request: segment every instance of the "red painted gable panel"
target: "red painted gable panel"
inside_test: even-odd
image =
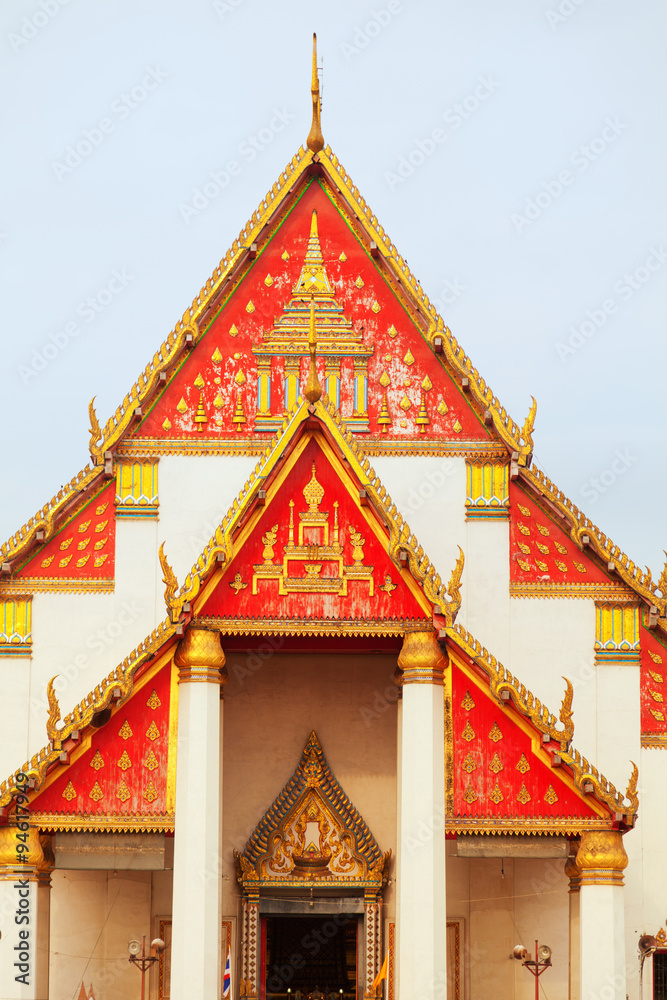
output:
[[[83,734],[86,739],[92,731],[91,744],[74,763],[62,766],[61,773],[30,802],[31,811],[77,815],[160,815],[166,812],[167,764],[169,742],[170,664],[167,664],[149,681],[133,693],[128,702],[114,710],[110,721],[98,731],[90,728]]]
[[[667,735],[667,705],[665,701],[667,694],[667,686],[665,682],[667,675],[667,649],[657,641],[653,632],[641,625],[641,730],[643,734],[654,734]]]
[[[510,578],[512,582],[579,584],[609,583],[609,578],[597,565],[574,544],[567,533],[549,516],[515,483],[510,482]]]
[[[562,781],[558,770],[550,768],[534,754],[531,737],[518,723],[512,709],[501,707],[454,662],[452,682],[454,816],[550,817],[597,816],[596,812],[585,804],[577,794]]]
[[[258,366],[254,352],[272,333],[299,285],[311,233],[313,212],[317,212],[317,226],[324,270],[339,309],[334,318],[343,331],[358,338],[361,352],[368,355],[367,413],[370,433],[409,438],[487,439],[488,432],[436,357],[321,183],[312,181],[206,333],[132,436],[139,438],[227,437],[231,434],[247,435],[256,431]],[[359,415],[359,389],[355,397],[355,359],[340,349],[340,410],[346,420]],[[285,411],[285,356],[290,354],[287,340],[279,355],[272,360],[271,413],[276,419]],[[327,368],[322,342],[318,364],[320,381],[324,387]],[[308,371],[303,341],[299,349],[301,385]],[[318,314],[317,325],[326,324],[322,315]],[[299,288],[304,295],[309,285]]]
[[[315,439],[311,438],[271,502],[267,502],[260,519],[203,607],[197,611],[201,615],[260,617],[349,619],[424,618],[425,614],[402,575],[390,559],[386,549],[388,538],[368,508],[363,508]],[[370,522],[371,518],[381,532],[383,540],[379,540]]]
[[[54,537],[15,574],[15,579],[92,580],[113,580],[115,567],[115,479],[96,494],[56,533]]]

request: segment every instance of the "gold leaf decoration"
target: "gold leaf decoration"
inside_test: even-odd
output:
[[[464,760],[461,768],[469,774],[477,768],[477,765],[471,753],[469,752]]]
[[[230,336],[235,337],[236,337],[239,331],[235,324],[232,324],[229,331]]]
[[[152,779],[151,780],[146,788],[143,793],[143,797],[147,802],[152,803],[158,797],[158,793],[154,786]]]
[[[126,719],[120,729],[118,734],[122,739],[126,740],[132,737],[133,734],[131,728],[127,719]]]
[[[526,507],[522,505],[517,503],[517,506],[520,512],[526,517],[530,517],[531,515],[531,511]]]
[[[289,260],[290,255],[289,254],[286,249],[281,255],[281,259],[285,261]],[[338,259],[343,259],[344,255],[345,254],[341,254],[341,257]]]
[[[219,363],[223,360],[223,356],[218,347],[216,347],[211,359],[215,364]]]
[[[383,388],[387,388],[390,384],[390,379],[385,370],[381,375],[379,381]]]
[[[116,791],[116,796],[121,802],[125,802],[131,797],[131,793],[124,779],[122,779]]]
[[[270,274],[267,274],[267,275],[264,280],[264,284],[268,287],[270,287],[274,284],[274,280]]]
[[[503,765],[501,761],[497,752],[496,752],[493,757],[489,764],[489,769],[494,773],[498,773],[503,770]]]
[[[521,559],[517,559],[518,564],[523,571],[525,572],[529,572],[531,567],[530,568],[530,564],[526,561]]]
[[[151,748],[144,762],[144,766],[150,771],[155,770],[159,765],[158,760],[152,748]]]
[[[554,560],[556,567],[562,572],[566,572],[567,570],[567,565],[563,562],[559,560]]]
[[[528,544],[519,542],[518,545],[519,550],[524,554],[530,554],[530,547]]]
[[[103,797],[103,793],[101,788],[97,780],[94,785],[89,794],[90,798],[97,802]]]
[[[182,396],[179,402],[176,407],[177,411],[182,414],[186,413],[188,408],[186,402]]]
[[[659,692],[651,690],[650,689],[650,693],[653,700],[659,703],[663,703],[664,699],[663,695]]]
[[[172,426],[171,422],[168,417],[166,417],[162,424],[162,428],[166,431],[170,430]]]
[[[104,760],[98,748],[96,752],[90,762],[90,766],[97,771],[103,767],[104,767]]]
[[[105,530],[106,527],[108,523],[108,519],[103,521],[99,522],[94,529],[95,533],[100,533]]]
[[[437,410],[439,414],[444,416],[449,412],[449,408],[444,399],[441,399],[437,407]]]
[[[92,519],[89,520],[79,525],[78,530],[79,533],[85,533],[88,529],[91,523]]]
[[[396,337],[398,332],[393,324],[391,325],[388,331],[388,335],[392,340]]]
[[[77,794],[75,790],[71,780],[70,780],[65,788],[62,793],[62,797],[69,801],[75,798]]]
[[[364,286],[364,282],[361,276],[357,276],[356,280],[355,280],[354,284],[356,288],[360,289]]]
[[[194,381],[194,386],[199,389],[203,389],[205,387],[205,383],[200,371]]]
[[[659,723],[664,721],[664,716],[662,712],[656,709],[650,707],[649,711]]]
[[[220,391],[219,390],[214,400],[214,407],[219,410],[223,407],[224,401]]]
[[[453,425],[453,429],[457,434],[462,432],[462,426],[459,420],[457,419]]]
[[[432,383],[430,379],[427,374],[423,380],[421,386],[424,391],[430,391],[432,388]]]
[[[43,568],[47,567],[53,562],[54,557],[56,556],[52,555],[42,561],[41,566]]]
[[[132,762],[126,750],[124,750],[123,753],[117,763],[117,766],[121,768],[124,771],[128,769],[132,766]]]
[[[108,554],[103,554],[103,555],[95,557],[94,562],[94,567],[98,568],[103,565],[108,558]]]
[[[549,528],[548,528],[544,525],[540,524],[537,524],[538,531],[543,535],[548,537],[550,533]]]
[[[559,553],[563,554],[567,554],[567,548],[558,542],[554,542],[555,547]]]
[[[79,559],[76,563],[77,568],[81,568],[87,563],[90,558],[91,553],[87,553],[86,555]]]
[[[520,532],[525,535],[530,535],[530,527],[520,522],[518,522],[517,526]]]
[[[108,501],[103,504],[98,506],[95,511],[96,516],[100,516],[104,513],[108,506]]]
[[[415,361],[414,356],[409,348],[403,360],[406,365],[411,366]]]
[[[345,262],[347,260],[347,256],[344,251],[340,253],[339,259],[341,262]]]
[[[104,547],[104,546],[108,540],[108,536],[106,536],[106,537],[95,542],[94,546],[94,550],[97,551]]]
[[[549,546],[542,543],[537,542],[536,544],[539,551],[544,554],[548,554],[549,552]]]
[[[558,797],[552,785],[550,784],[544,796],[544,801],[551,805],[558,801]]]
[[[494,788],[489,795],[489,797],[496,805],[503,801],[504,797],[497,783]]]
[[[653,661],[654,662],[659,664],[663,662],[662,657],[662,656],[650,650],[648,650],[649,655]]]
[[[77,548],[80,552],[86,548],[90,541],[90,537],[87,538],[78,543]]]
[[[469,719],[462,733],[462,738],[468,742],[472,741],[475,737],[475,733],[471,725]]]
[[[245,308],[247,313],[251,314],[255,311],[255,307],[253,301],[249,300]]]
[[[523,806],[529,801],[531,797],[526,787],[525,783],[522,783],[521,789],[517,794],[517,799]]]
[[[372,311],[376,314],[380,312],[381,308],[379,304],[376,299],[376,301],[374,301],[371,307]]]
[[[161,702],[159,697],[154,687],[152,692],[146,703],[148,707],[154,710],[161,706]]]
[[[578,562],[574,561],[573,560],[573,564],[579,573],[586,573],[586,569],[584,565]]]
[[[73,555],[68,555],[68,556],[64,558],[59,561],[59,567],[63,568],[67,566],[71,560],[72,556]]]
[[[516,766],[516,768],[520,773],[524,774],[530,770],[530,765],[525,755],[523,752],[519,761]]]
[[[234,378],[234,382],[239,386],[241,386],[245,384],[247,380],[245,375],[243,371],[239,369],[237,373]]]
[[[467,803],[471,804],[477,800],[478,796],[476,792],[473,788],[469,783],[465,790],[463,798]]]
[[[469,711],[475,707],[475,704],[471,696],[469,691],[466,691],[466,694],[461,704],[461,706],[464,710]]]
[[[154,721],[152,721],[150,726],[146,732],[146,737],[152,741],[160,737],[160,733]]]
[[[489,734],[489,738],[494,742],[497,742],[503,738],[503,735],[496,721],[494,724]]]
[[[73,538],[71,537],[60,543],[60,549],[62,550],[66,550],[71,544],[73,540]],[[90,523],[89,521],[88,524]]]
[[[404,396],[399,405],[406,413],[411,407],[411,402],[407,396]]]
[[[536,564],[539,569],[543,572],[547,572],[548,570],[548,565],[544,562],[540,560],[536,560]]]
[[[648,671],[650,677],[657,683],[663,683],[664,679],[662,675],[651,670]]]

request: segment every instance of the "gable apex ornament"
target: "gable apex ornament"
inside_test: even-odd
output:
[[[262,818],[242,852],[234,852],[238,880],[245,890],[260,891],[262,887],[291,888],[330,885],[338,888],[381,889],[386,881],[391,851],[381,852],[370,830],[330,770],[317,736],[314,730],[307,741],[299,763],[288,783]]]
[[[324,141],[321,126],[321,99],[318,72],[317,69],[317,37],[315,33],[313,35],[313,55],[311,89],[312,107],[312,122],[310,131],[307,140],[307,146],[312,152],[316,154],[322,150],[324,146]]]

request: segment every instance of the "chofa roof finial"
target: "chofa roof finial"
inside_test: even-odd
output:
[[[309,134],[307,140],[307,145],[310,150],[317,154],[324,146],[324,141],[321,126],[321,102],[319,80],[317,69],[317,38],[315,32],[313,35],[313,60],[311,90],[312,102],[313,107],[312,114],[312,122]]]

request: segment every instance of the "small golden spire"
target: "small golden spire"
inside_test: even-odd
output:
[[[321,397],[322,391],[317,374],[316,361],[316,356],[317,344],[315,322],[315,307],[314,296],[311,295],[310,312],[310,322],[309,339],[308,343],[310,355],[310,369],[304,392],[305,398],[312,404],[316,403]]]
[[[307,140],[307,145],[310,150],[317,154],[324,146],[324,141],[321,126],[321,102],[319,84],[319,80],[317,70],[317,40],[315,32],[313,35],[313,63],[311,89],[312,103],[313,107],[311,128]]]

